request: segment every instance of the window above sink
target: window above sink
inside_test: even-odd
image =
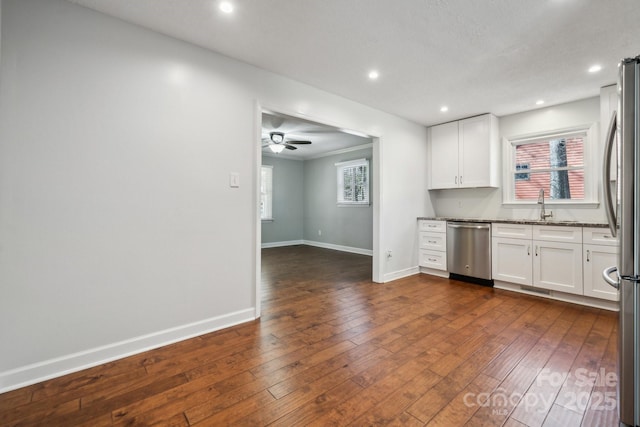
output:
[[[507,138],[503,140],[504,157],[503,188],[503,204],[524,205],[537,204],[540,190],[543,189],[547,198],[546,203],[550,205],[597,205],[597,178],[599,170],[595,162],[594,151],[597,147],[597,123],[592,125],[522,136]]]

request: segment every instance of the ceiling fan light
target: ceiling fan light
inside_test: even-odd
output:
[[[274,143],[278,144],[283,142],[284,138],[284,134],[281,132],[271,132],[270,134],[270,138]]]
[[[277,154],[283,151],[285,147],[284,145],[276,144],[272,144],[268,146],[272,152]]]

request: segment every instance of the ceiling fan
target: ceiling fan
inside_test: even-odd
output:
[[[282,152],[285,148],[291,150],[295,150],[298,148],[294,145],[308,145],[312,143],[311,141],[307,140],[285,140],[285,133],[273,131],[269,133],[269,138],[263,138],[263,147],[268,146],[272,152],[277,153]]]

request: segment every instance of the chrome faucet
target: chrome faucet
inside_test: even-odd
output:
[[[541,188],[539,191],[539,195],[537,203],[541,205],[540,218],[540,220],[544,221],[548,218],[554,217],[553,216],[553,212],[549,212],[547,215],[545,212],[544,191],[545,190]]]

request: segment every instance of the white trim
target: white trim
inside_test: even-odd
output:
[[[262,149],[260,144],[254,144],[254,156],[253,161],[254,169],[252,202],[254,207],[253,236],[252,234],[253,256],[252,275],[254,290],[254,294],[255,318],[261,317],[261,300],[262,290],[261,249],[260,245],[262,237],[262,225],[260,204],[261,196]],[[257,98],[254,103],[254,141],[261,141],[262,135],[262,106]]]
[[[5,371],[0,373],[0,393],[6,392],[57,377],[103,364],[205,334],[250,321],[255,320],[255,308],[250,308],[157,332],[63,356]]]
[[[506,138],[514,145],[519,145],[525,143],[534,143],[546,140],[547,139],[551,139],[579,134],[589,130],[595,123],[589,123],[567,128],[557,129],[518,135]]]
[[[320,158],[325,157],[341,154],[367,149],[373,147],[373,143],[368,143],[359,145],[331,151],[330,152],[322,153],[312,156],[306,157],[307,160],[311,160]]]
[[[340,251],[345,252],[353,253],[362,255],[373,256],[373,250],[346,246],[333,244],[329,243],[321,242],[307,240],[303,240],[303,244],[311,246]]]
[[[598,207],[599,201],[597,173],[593,173],[599,170],[597,162],[597,154],[599,133],[598,122],[568,128],[551,130],[529,134],[502,138],[503,163],[503,172],[502,181],[503,185],[502,198],[502,205],[506,207],[531,206],[536,205],[538,201],[515,201],[513,179],[515,160],[515,152],[514,147],[526,143],[533,143],[559,136],[585,134],[583,167],[584,173],[584,187],[585,199],[560,201],[547,199],[544,205],[558,205],[568,207]]]
[[[516,292],[534,296],[556,300],[592,307],[613,311],[619,311],[619,303],[616,301],[603,300],[586,296],[566,293],[544,289],[540,289],[540,292],[536,292],[535,288],[512,283],[494,280],[494,288],[503,290]]]
[[[372,281],[381,283],[384,272],[384,263],[382,259],[385,239],[384,234],[383,205],[382,201],[383,183],[383,166],[384,162],[383,153],[383,137],[379,134],[363,132],[353,127],[347,122],[338,123],[277,106],[263,103],[256,99],[256,110],[255,141],[261,141],[261,135],[262,112],[273,113],[280,113],[349,131],[348,133],[358,132],[359,136],[372,138],[374,162],[370,172],[373,181],[372,190],[370,187],[370,200],[375,200],[372,204],[373,210],[373,240]],[[260,308],[261,266],[260,250],[261,226],[259,211],[258,195],[254,194],[258,227],[255,245],[257,255],[255,269],[257,273],[255,278],[256,290],[256,306]],[[256,143],[257,158],[254,162],[256,171],[260,170],[262,155],[262,145]]]
[[[397,271],[384,274],[383,284],[388,282],[415,275],[420,273],[419,268],[417,265],[416,267],[412,267]]]
[[[427,274],[448,279],[449,277],[449,273],[448,271],[438,270],[422,266],[419,267],[419,272],[425,274]]]
[[[545,199],[545,207],[574,208],[599,208],[599,202],[587,200],[583,201],[576,200],[572,201],[565,201],[553,200],[550,202]],[[501,205],[506,208],[535,208],[539,204],[534,201],[520,201],[518,202],[505,202]]]
[[[291,241],[269,242],[261,244],[261,248],[270,248],[281,247],[299,245],[305,244],[303,240],[293,240]]]
[[[336,166],[337,177],[336,181],[337,201],[337,206],[364,206],[368,207],[370,202],[370,162],[366,157],[361,159],[358,159],[334,163],[335,168]],[[365,182],[362,188],[365,189],[365,200],[356,201],[356,200],[344,200],[345,192],[345,185],[344,174],[346,170],[355,169],[353,168],[364,167],[365,173]],[[355,189],[353,195],[355,198]],[[353,183],[355,187],[355,181]]]
[[[358,159],[340,162],[335,163],[334,166],[339,167],[357,166],[364,165],[366,164],[368,167],[368,159],[364,158],[360,159]]]

